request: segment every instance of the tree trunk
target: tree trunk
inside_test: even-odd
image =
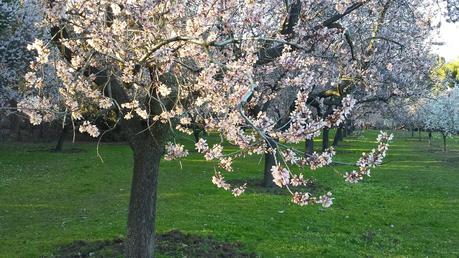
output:
[[[421,130],[422,129],[418,128],[418,140],[421,141]]]
[[[313,139],[306,139],[305,144],[305,153],[306,155],[304,156],[308,157],[308,155],[312,155],[313,151],[314,143]]]
[[[442,134],[443,140],[443,151],[446,152],[447,151],[446,136],[445,134]]]
[[[54,150],[56,152],[61,152],[63,148],[63,144],[65,140],[66,134],[67,136],[68,127],[66,124],[62,129],[60,135],[58,139],[58,141]]]
[[[199,138],[200,133],[200,129],[196,126],[193,126],[193,132],[195,143],[197,143],[198,142],[200,137]]]
[[[332,144],[335,148],[341,140],[342,142],[343,128],[342,126],[341,126],[337,128],[335,136]]]
[[[342,137],[344,137],[342,138],[347,137],[348,133],[348,129],[347,125],[344,125],[343,128],[342,133]]]
[[[432,133],[430,130],[428,133],[429,142],[429,146],[431,146],[432,138]]]
[[[325,128],[323,129],[322,140],[322,151],[324,151],[329,148],[329,128]]]
[[[275,162],[275,155],[277,154],[269,153],[265,153],[264,158],[264,178],[263,183],[264,187],[274,187],[275,185],[275,183],[273,181],[274,178],[273,177],[271,171],[272,166],[276,165]],[[277,150],[277,144],[275,141],[271,140],[269,142],[272,147]]]
[[[13,141],[20,141],[21,139],[20,130],[21,132],[21,120],[18,114],[13,114],[8,117],[5,119],[9,119],[9,134],[7,137],[8,140]],[[10,107],[16,108],[18,106],[17,105],[16,101],[12,100],[10,100],[9,103]]]
[[[354,133],[355,127],[353,123],[351,122],[350,124],[349,122],[347,135],[352,135]]]
[[[41,141],[45,141],[44,136],[45,124],[42,123],[40,126],[39,137]]]
[[[203,138],[205,138],[206,139],[208,135],[208,134],[205,128],[202,128],[202,132]]]
[[[155,145],[153,141],[149,140],[147,135],[146,141],[139,141],[131,142],[131,146],[134,156],[134,168],[132,180],[128,219],[127,232],[125,247],[125,258],[147,258],[154,257],[156,207],[157,193],[157,181],[160,161],[162,154],[162,146]]]
[[[414,135],[414,129],[412,127],[411,132],[411,136],[413,139]]]
[[[14,141],[21,141],[21,128],[20,130],[21,125],[21,121],[18,115],[16,114],[14,114],[10,116],[10,120],[11,124],[10,129],[10,134],[9,139],[11,139]]]

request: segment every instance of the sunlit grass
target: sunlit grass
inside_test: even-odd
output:
[[[291,203],[288,195],[276,195],[269,192],[251,191],[237,199],[212,185],[213,166],[194,152],[182,162],[183,170],[177,161],[161,163],[157,227],[160,232],[176,229],[194,234],[211,235],[226,241],[241,241],[249,251],[254,251],[262,257],[312,257],[316,256],[349,257],[364,256],[455,257],[459,256],[459,138],[449,139],[449,152],[443,154],[441,138],[436,135],[432,146],[428,145],[426,133],[419,142],[417,132],[412,139],[409,132],[397,133],[384,165],[372,171],[372,177],[357,185],[346,184],[341,176],[350,166],[342,165],[334,167],[339,173],[330,168],[306,174],[315,178],[323,191],[331,190],[336,198],[333,206],[327,210],[317,206],[299,207]],[[48,144],[8,144],[0,146],[0,257],[31,257],[50,256],[58,246],[80,239],[91,240],[111,239],[124,234],[126,221],[132,163],[131,150],[124,144],[108,144],[100,146],[104,164],[97,158],[94,144],[66,144],[66,148],[77,148],[85,151],[70,153],[50,153]],[[337,161],[355,162],[362,152],[374,148],[377,132],[371,131],[360,136],[348,137],[338,148]],[[226,178],[251,181],[262,178],[262,161],[259,165],[260,157],[255,156],[235,162],[235,171]],[[321,142],[315,142],[318,150]]]

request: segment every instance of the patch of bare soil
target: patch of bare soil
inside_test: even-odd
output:
[[[238,242],[226,242],[217,240],[210,236],[201,236],[183,233],[177,230],[158,235],[156,241],[156,250],[159,254],[174,257],[206,257],[210,258],[217,257],[257,257],[256,254],[244,251],[242,244]],[[93,257],[100,258],[123,257],[124,243],[122,239],[113,239],[115,240],[93,241],[84,241],[80,240],[64,246],[61,246],[53,257],[66,258],[80,258]]]

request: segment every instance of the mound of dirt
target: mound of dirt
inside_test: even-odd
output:
[[[217,240],[210,236],[201,236],[183,233],[177,230],[158,235],[156,239],[156,252],[162,255],[173,257],[257,257],[256,254],[244,251],[241,243],[237,242],[226,242]],[[123,253],[124,243],[122,239],[117,238],[112,240],[94,241],[87,241],[79,240],[65,246],[61,246],[53,257],[68,258],[80,258],[93,257],[100,258],[123,257]]]

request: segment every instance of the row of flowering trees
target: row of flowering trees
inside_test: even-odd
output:
[[[430,44],[427,36],[432,28],[430,18],[438,9],[437,1],[415,0],[410,2],[399,0],[328,0],[324,1],[292,0],[257,1],[253,0],[187,0],[181,1],[109,0],[47,0],[40,1],[24,0],[22,7],[28,6],[38,20],[25,20],[20,23],[41,33],[23,38],[35,55],[23,80],[24,86],[18,91],[16,83],[4,87],[17,93],[18,108],[34,125],[58,119],[82,132],[100,138],[107,132],[96,126],[95,121],[101,119],[124,132],[133,151],[133,173],[126,240],[125,257],[152,257],[154,250],[157,181],[160,161],[163,156],[168,160],[185,157],[189,152],[173,138],[173,131],[191,133],[192,123],[205,125],[205,130],[219,133],[224,140],[240,149],[232,154],[224,151],[222,142],[211,145],[204,139],[198,139],[195,148],[207,160],[214,162],[216,169],[211,181],[218,187],[240,197],[247,185],[230,185],[224,178],[224,173],[232,172],[232,160],[255,154],[267,154],[271,159],[268,168],[271,182],[290,191],[293,202],[299,205],[318,204],[329,208],[333,200],[331,193],[314,196],[307,192],[298,192],[293,188],[306,184],[305,174],[293,172],[293,165],[308,171],[331,164],[335,152],[329,147],[322,152],[305,154],[291,145],[320,136],[320,131],[341,126],[356,104],[378,101],[413,92],[414,81],[424,79],[430,66],[428,51]],[[392,136],[381,132],[377,148],[363,155],[356,164],[356,169],[343,175],[345,181],[355,183],[369,175],[372,168],[381,164]],[[14,65],[1,68],[14,70]]]
[[[442,136],[443,140],[443,150],[446,151],[447,150],[446,141],[447,137],[459,134],[459,87],[454,87],[442,93],[427,100],[423,105],[424,105],[420,111],[424,114],[422,114],[421,120],[426,130],[436,132],[440,132]]]
[[[447,136],[448,137],[459,134],[459,78],[457,62],[452,62],[450,63],[444,64],[437,68],[433,74],[433,86],[430,92],[429,92],[424,96],[411,103],[410,108],[411,120],[417,127],[429,132],[429,139],[430,141],[432,131],[441,133],[443,140],[443,149],[445,152],[447,148],[446,143]]]
[[[446,152],[446,139],[459,133],[459,70],[458,61],[453,61],[445,64],[443,60],[439,60],[439,62],[432,70],[428,79],[424,82],[417,85],[417,89],[421,89],[418,94],[412,96],[404,99],[395,101],[389,105],[393,114],[392,118],[395,123],[413,131],[416,129],[421,133],[421,131],[427,131],[429,136],[429,144],[432,139],[432,133],[436,132],[440,133],[443,139],[443,148]]]

